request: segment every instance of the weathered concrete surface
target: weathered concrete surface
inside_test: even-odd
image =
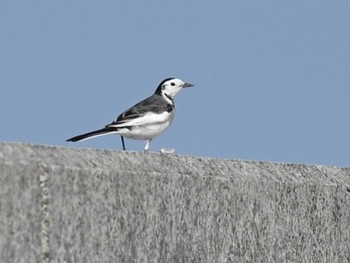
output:
[[[350,169],[333,167],[216,159],[160,154],[63,148],[0,142],[0,262],[306,262],[350,262]]]

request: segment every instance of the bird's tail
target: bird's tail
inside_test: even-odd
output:
[[[116,129],[104,128],[103,129],[97,130],[83,134],[76,136],[66,140],[67,141],[75,142],[90,139],[96,137],[105,135],[109,134],[116,133]]]

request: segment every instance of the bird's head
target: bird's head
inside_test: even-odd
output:
[[[168,99],[173,100],[175,96],[181,89],[194,86],[195,85],[189,84],[191,83],[186,83],[180,79],[174,78],[167,78],[160,83],[155,92],[155,94],[161,95],[162,96]]]

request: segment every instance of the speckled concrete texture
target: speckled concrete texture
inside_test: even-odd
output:
[[[350,169],[325,166],[275,163],[207,158],[156,153],[130,152],[55,147],[14,143],[0,143],[0,262],[350,262]]]

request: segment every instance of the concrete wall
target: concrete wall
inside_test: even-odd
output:
[[[350,169],[333,167],[217,159],[152,153],[111,151],[84,149],[74,149],[14,143],[0,143],[0,262],[350,262]]]

